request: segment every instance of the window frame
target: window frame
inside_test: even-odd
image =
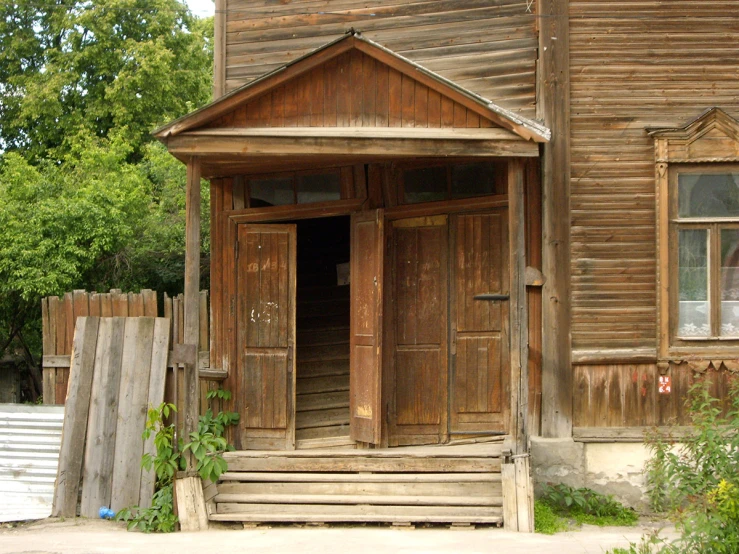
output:
[[[739,229],[739,217],[679,217],[679,191],[678,180],[680,175],[690,174],[709,175],[732,173],[739,173],[739,164],[698,164],[680,163],[670,165],[668,169],[668,196],[669,208],[668,233],[669,267],[668,271],[669,287],[669,338],[671,347],[712,346],[739,345],[739,336],[720,336],[721,320],[721,230],[726,229]],[[706,336],[681,336],[678,329],[679,319],[679,251],[678,237],[680,230],[707,230],[707,257],[709,321],[710,334]]]
[[[243,176],[244,197],[245,209],[269,210],[277,208],[284,208],[288,206],[309,206],[335,202],[357,198],[354,185],[353,167],[329,167],[308,170],[294,171],[287,171],[249,174]],[[297,203],[297,197],[298,193],[297,188],[298,178],[311,175],[335,175],[339,178],[340,190],[340,198],[328,201],[305,203]],[[270,206],[251,206],[251,181],[270,179],[281,179],[283,178],[291,180],[293,196],[293,202],[289,204],[281,204]]]

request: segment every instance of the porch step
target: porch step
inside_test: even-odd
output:
[[[219,521],[281,522],[427,522],[502,523],[502,490],[500,470],[500,444],[487,443],[471,445],[364,450],[301,450],[286,452],[233,452],[224,454],[229,468],[218,481],[215,509],[209,518]]]

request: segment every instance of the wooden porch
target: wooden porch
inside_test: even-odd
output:
[[[501,474],[503,440],[483,443],[378,449],[325,449],[282,451],[238,451],[225,454],[229,467],[215,487],[205,488],[210,521],[255,522],[312,522],[461,523],[503,524],[503,489]]]

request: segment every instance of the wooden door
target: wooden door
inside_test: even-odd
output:
[[[446,216],[435,216],[393,221],[391,246],[392,274],[390,305],[392,309],[391,347],[393,351],[389,359],[390,392],[389,442],[392,446],[407,444],[429,444],[445,441],[447,431],[447,287],[447,265],[448,233]]]
[[[351,224],[350,284],[351,290],[350,347],[350,435],[353,440],[376,444],[380,442],[382,414],[381,391],[381,368],[382,352],[381,345],[383,259],[384,231],[384,214],[382,210],[352,213]]]
[[[244,224],[237,226],[236,249],[236,335],[237,389],[235,399],[237,409],[241,416],[238,448],[246,449],[295,449],[295,367],[296,229],[296,225],[274,225]]]
[[[452,376],[450,386],[450,431],[451,435],[506,431],[509,401],[508,302],[504,300],[475,300],[474,296],[487,293],[505,295],[509,293],[509,269],[507,210],[501,209],[492,213],[456,215],[451,218],[451,243],[454,254],[451,282],[451,340]]]

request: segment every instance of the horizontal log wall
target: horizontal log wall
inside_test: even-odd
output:
[[[268,0],[227,0],[224,77],[226,93],[339,37],[352,28],[363,33],[368,38],[505,107],[533,117],[535,97],[535,71],[537,51],[535,4],[519,0],[434,0],[421,2],[408,0],[367,2],[362,0],[300,0],[278,3]]]
[[[739,0],[670,1],[622,0],[615,2],[571,1],[570,8],[572,147],[571,203],[572,215],[572,338],[574,350],[632,349],[638,347],[656,347],[656,267],[654,145],[643,129],[648,126],[681,126],[712,106],[721,107],[734,117],[739,117],[739,97],[737,86],[739,63],[736,46],[739,41]]]

